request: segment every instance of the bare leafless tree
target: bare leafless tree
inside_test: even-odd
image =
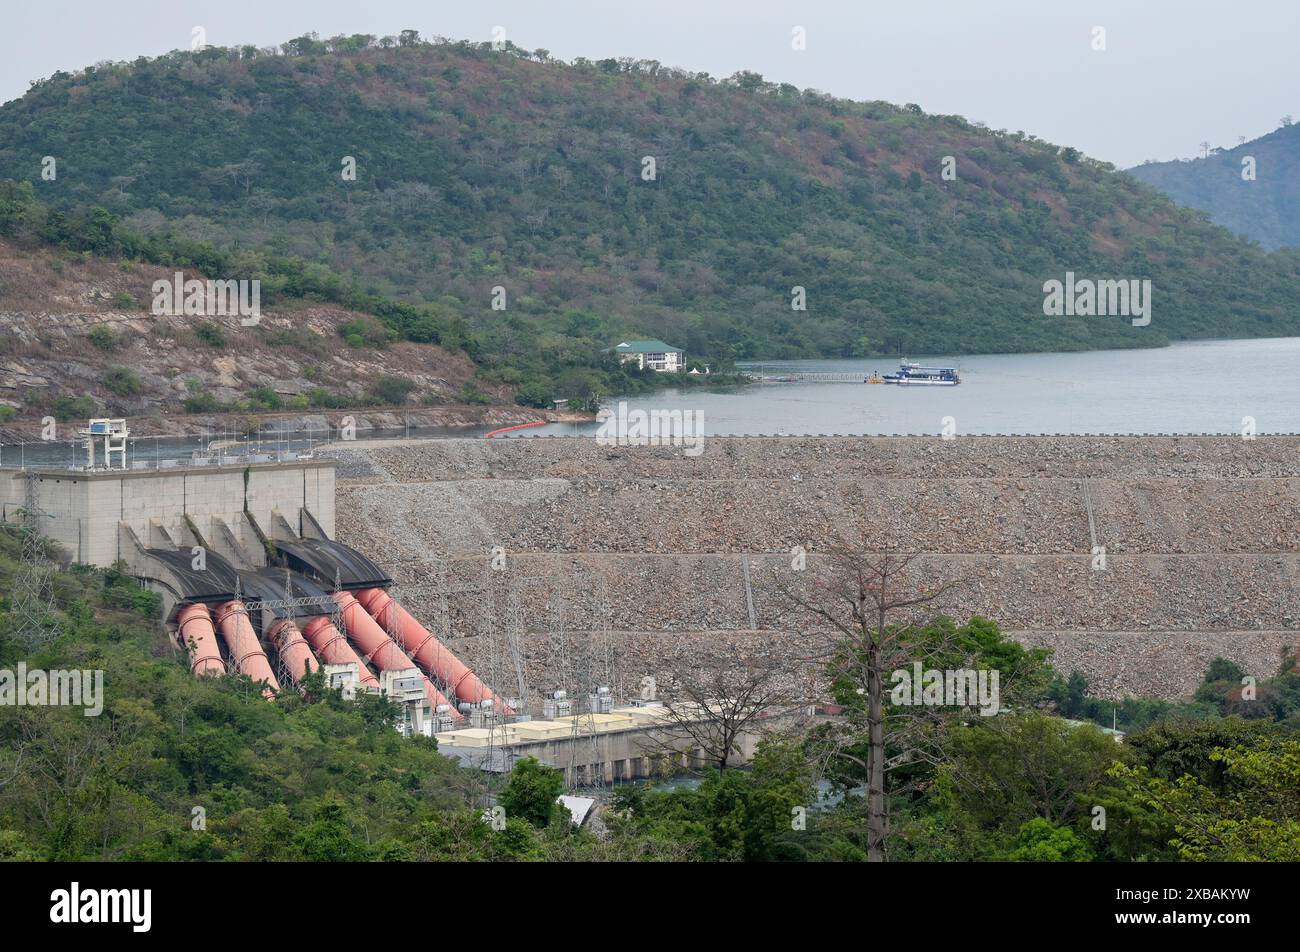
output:
[[[867,861],[885,861],[888,832],[887,772],[909,764],[942,759],[924,742],[927,724],[940,714],[931,708],[917,707],[904,714],[888,713],[886,679],[892,671],[944,654],[953,647],[940,639],[917,639],[915,626],[894,623],[901,612],[912,616],[956,586],[956,582],[917,584],[916,554],[865,553],[841,538],[824,551],[827,562],[824,572],[810,572],[806,585],[797,588],[788,577],[777,581],[778,589],[821,627],[829,629],[830,641],[824,656],[835,678],[851,683],[863,702],[847,706],[836,725],[821,735],[822,743],[816,747],[827,760],[844,759],[856,765],[866,777]]]
[[[668,665],[667,677],[655,679],[664,691],[662,727],[651,734],[644,746],[654,753],[677,755],[684,749],[700,751],[706,763],[725,771],[743,751],[742,744],[747,736],[768,733],[786,724],[800,706],[791,688],[785,662],[771,654],[746,657],[703,657],[698,653],[683,653]]]

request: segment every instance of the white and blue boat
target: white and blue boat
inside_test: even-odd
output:
[[[887,384],[918,386],[957,386],[961,381],[955,368],[926,367],[910,362],[903,362],[896,373],[883,375],[883,381]]]

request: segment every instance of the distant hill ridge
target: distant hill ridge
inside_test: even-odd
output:
[[[1267,254],[1101,162],[1024,134],[988,130],[956,116],[926,116],[919,107],[846,101],[742,72],[724,81],[627,58],[559,63],[545,52],[420,39],[410,30],[397,38],[303,36],[275,50],[211,48],[54,75],[0,110],[0,177],[25,181],[54,209],[104,208],[141,233],[208,240],[250,261],[281,252],[315,262],[375,293],[416,304],[465,329],[465,346],[481,368],[511,383],[529,374],[550,384],[621,339],[661,338],[697,357],[724,359],[1045,350],[1157,345],[1174,339],[1300,334],[1299,255]],[[1081,277],[1152,280],[1153,321],[1138,328],[1122,317],[1045,317],[1043,284],[1069,271]],[[40,177],[44,155],[58,162],[55,181]],[[807,310],[791,309],[801,288]]]
[[[1133,176],[1165,192],[1179,204],[1203,210],[1216,223],[1255,240],[1268,249],[1300,245],[1300,126],[1286,119],[1282,127],[1269,134],[1230,149],[1218,148],[1197,159],[1147,163],[1129,170]]]

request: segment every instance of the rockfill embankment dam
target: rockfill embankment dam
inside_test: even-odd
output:
[[[808,622],[779,590],[794,548],[802,546],[812,567],[839,535],[919,556],[916,565],[936,582],[960,582],[927,610],[961,619],[984,614],[1024,644],[1052,648],[1060,671],[1081,670],[1096,695],[1186,697],[1216,655],[1229,657],[1260,678],[1277,673],[1282,655],[1300,636],[1300,436],[1263,436],[1251,440],[1225,436],[744,437],[710,437],[697,458],[668,446],[604,446],[583,438],[444,440],[365,448],[337,445],[337,538],[388,565],[411,610],[435,623],[444,618],[453,648],[479,669],[511,670],[501,658],[505,606],[499,589],[488,608],[487,587],[509,585],[523,619],[526,677],[535,687],[564,679],[552,666],[557,602],[563,602],[564,638],[607,631],[622,676],[633,685],[691,659],[782,658],[793,676],[817,678],[807,659]],[[1095,547],[1105,547],[1105,569],[1096,569]],[[601,609],[583,593],[604,589]]]

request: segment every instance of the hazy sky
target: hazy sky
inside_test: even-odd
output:
[[[1125,168],[1148,158],[1190,157],[1202,140],[1224,147],[1272,131],[1283,114],[1300,114],[1300,0],[1225,3],[1221,0],[715,0],[464,0],[454,3],[408,0],[48,0],[6,4],[0,44],[0,102],[19,97],[33,79],[107,60],[124,60],[190,46],[193,27],[202,26],[211,45],[272,45],[306,32],[395,34],[404,27],[457,39],[490,40],[493,26],[504,26],[507,38],[526,49],[545,48],[564,59],[630,55],[723,77],[741,69],[844,97],[918,103],[928,112],[953,113],[1076,147]],[[806,51],[792,50],[792,30],[799,25],[806,30]],[[1094,27],[1104,27],[1106,50],[1093,50]]]

